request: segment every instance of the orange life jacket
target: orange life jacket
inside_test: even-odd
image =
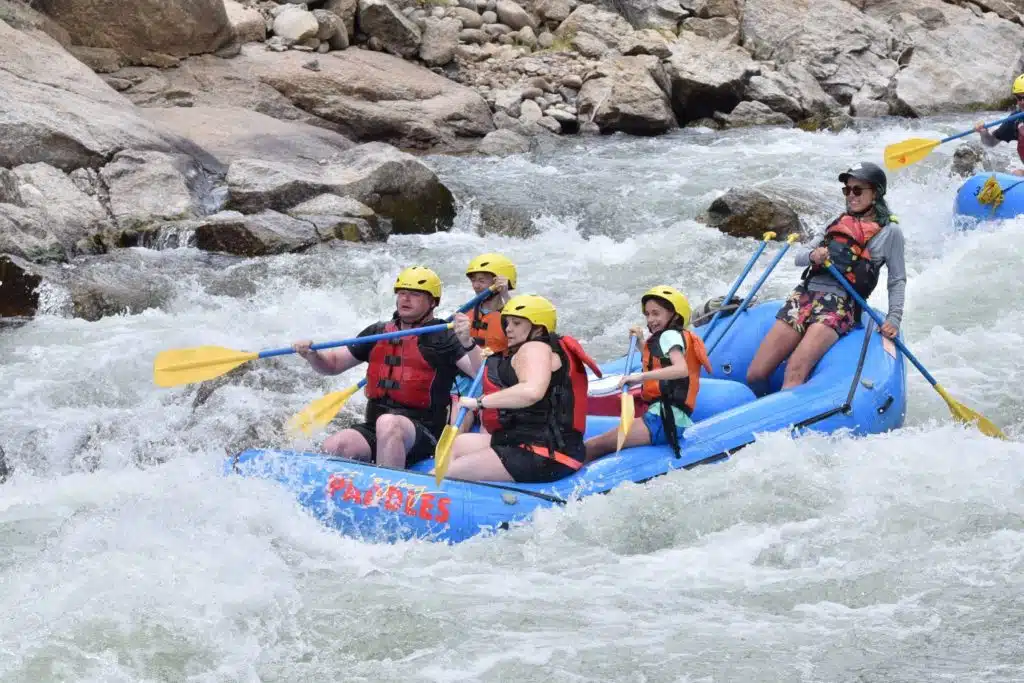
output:
[[[372,424],[380,414],[389,413],[399,414],[424,422],[429,429],[440,419],[443,423],[445,406],[432,406],[432,387],[438,371],[425,360],[419,346],[421,336],[407,336],[399,338],[375,342],[368,359],[367,382],[364,391],[368,399],[366,420]],[[392,320],[384,327],[384,332],[393,332],[399,329]],[[432,324],[438,321],[433,320],[423,324]]]
[[[481,313],[479,305],[467,314],[471,322],[470,334],[478,345],[489,349],[496,354],[505,351],[508,347],[507,339],[502,326],[500,309],[485,314]]]
[[[524,447],[543,457],[548,457],[575,470],[581,467],[584,453],[583,436],[586,428],[588,381],[585,367],[590,367],[599,378],[601,374],[599,366],[583,349],[578,341],[569,336],[550,335],[545,339],[560,359],[562,367],[553,373],[544,397],[530,406],[518,409],[485,409],[481,411],[481,423],[492,436],[492,445],[515,445]],[[488,356],[482,384],[482,395],[488,395],[519,383],[512,365],[513,352]]]
[[[880,271],[871,260],[871,255],[867,246],[871,239],[884,228],[876,222],[862,220],[848,214],[844,214],[826,229],[823,245],[829,249],[829,258],[862,297],[868,298],[877,285]],[[828,272],[824,267],[814,264],[804,271],[804,282],[820,272]]]
[[[688,330],[681,331],[686,346],[685,357],[688,373],[686,378],[675,380],[647,380],[642,384],[641,399],[648,403],[661,400],[681,409],[688,415],[692,415],[696,403],[700,381],[700,371],[702,367],[710,373],[712,369],[704,344],[700,337]],[[650,337],[642,350],[642,365],[644,372],[670,366],[671,362],[667,354],[662,355],[659,341],[664,330]]]

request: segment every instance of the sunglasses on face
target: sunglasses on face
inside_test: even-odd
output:
[[[1024,102],[1024,95],[1016,95],[1015,97],[1017,102]]]
[[[852,194],[856,197],[860,196],[869,189],[864,187],[856,186],[845,186],[841,189],[844,196],[848,196]]]

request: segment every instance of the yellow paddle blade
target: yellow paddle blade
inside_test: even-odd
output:
[[[976,425],[979,430],[985,435],[1006,440],[1005,434],[992,422],[987,418],[957,401],[951,397],[941,385],[935,383],[934,388],[946,402],[949,407],[954,419],[962,423]]]
[[[627,392],[622,394],[621,401],[620,422],[618,432],[616,453],[618,453],[622,448],[634,421],[635,415],[635,407],[632,395]]]
[[[186,349],[179,349],[164,351],[158,354],[154,362],[154,371],[153,376],[155,384],[162,387],[171,387],[205,381],[218,377],[246,362],[258,358],[259,354],[255,352],[245,352],[214,346],[203,346]]]
[[[887,146],[884,151],[884,161],[887,168],[893,170],[905,167],[917,162],[926,157],[942,141],[931,139],[915,138]]]
[[[330,393],[312,402],[288,421],[286,427],[289,433],[293,435],[300,432],[308,436],[314,432],[327,426],[347,402],[359,389],[359,385],[354,385],[342,391]]]
[[[443,430],[435,449],[435,462],[434,473],[436,483],[439,487],[447,472],[450,462],[453,443],[458,433],[457,429],[452,425],[447,425]]]

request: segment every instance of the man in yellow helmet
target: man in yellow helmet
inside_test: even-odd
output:
[[[463,314],[456,314],[454,329],[324,351],[311,351],[309,341],[297,342],[293,347],[319,374],[339,374],[363,362],[368,363],[365,393],[367,400],[365,421],[331,436],[322,444],[325,452],[349,458],[374,462],[383,466],[403,468],[432,456],[438,439],[448,419],[450,387],[458,371],[474,376],[482,361],[480,348],[471,339],[469,318]],[[433,314],[441,298],[442,284],[435,272],[422,266],[413,266],[402,271],[395,280],[396,311],[390,321],[373,323],[357,335],[365,336],[444,323]]]
[[[995,146],[1000,142],[1016,142],[1018,155],[1022,162],[1024,162],[1024,117],[1010,121],[1006,121],[992,132],[985,128],[983,122],[976,123],[975,130],[979,132],[982,143],[987,147]],[[1015,107],[1012,113],[1019,113],[1024,112],[1024,73],[1015,79],[1012,86],[1012,93],[1015,99]],[[1013,175],[1024,176],[1024,168],[1012,171]]]

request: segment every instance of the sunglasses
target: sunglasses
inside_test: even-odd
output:
[[[871,188],[867,188],[859,186],[845,186],[841,189],[844,196],[848,196],[852,193],[856,197],[858,197]]]
[[[1016,95],[1015,97],[1018,102],[1024,102],[1024,95]]]

